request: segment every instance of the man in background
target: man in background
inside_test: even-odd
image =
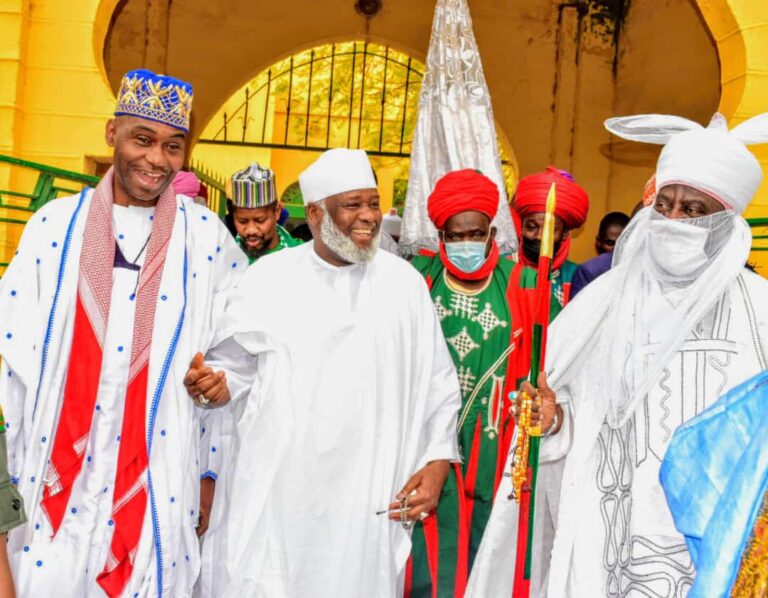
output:
[[[292,237],[290,233],[278,223],[282,209],[276,191],[274,174],[272,170],[261,167],[257,164],[252,164],[232,176],[232,209],[233,223],[237,232],[236,241],[247,255],[251,264],[261,257],[288,247],[299,245],[300,241]]]

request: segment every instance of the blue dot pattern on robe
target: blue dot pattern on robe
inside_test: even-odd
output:
[[[17,291],[16,290],[12,290],[10,295],[15,297],[17,295]]]

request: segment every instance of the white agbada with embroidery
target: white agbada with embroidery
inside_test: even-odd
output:
[[[557,598],[589,596],[652,596],[678,598],[688,593],[694,572],[684,538],[676,531],[659,480],[660,465],[674,429],[715,402],[721,394],[768,367],[768,281],[744,269],[752,239],[748,224],[740,217],[761,184],[762,168],[746,145],[768,142],[768,114],[759,115],[729,130],[724,116],[716,114],[707,127],[672,115],[641,115],[608,119],[606,128],[624,139],[665,144],[657,163],[656,180],[659,189],[682,184],[704,193],[721,204],[725,210],[698,218],[669,219],[648,207],[637,214],[617,242],[611,271],[587,287],[556,319],[550,331],[546,368],[550,385],[563,405],[564,419],[560,433],[542,440],[534,533],[533,594]],[[517,504],[506,499],[509,479],[501,486],[468,586],[467,597],[510,596],[514,563],[518,514]],[[656,200],[659,210],[672,209],[669,200]]]
[[[461,399],[455,370],[423,279],[406,261],[380,250],[370,263],[336,267],[319,258],[311,243],[262,258],[246,272],[227,318],[236,342],[215,351],[219,363],[236,365],[243,348],[258,356],[257,378],[238,426],[239,452],[230,489],[225,552],[218,558],[220,578],[229,577],[227,588],[210,595],[240,597],[392,597],[400,594],[410,547],[409,533],[400,525],[375,512],[386,508],[413,473],[428,462],[441,459],[459,460],[455,426]]]
[[[110,516],[133,331],[137,271],[114,267],[112,296],[98,395],[82,472],[76,481],[60,531],[51,540],[51,527],[40,506],[42,480],[56,428],[72,337],[79,261],[84,226],[92,191],[78,196],[54,200],[36,213],[26,227],[18,252],[0,284],[0,309],[4,315],[0,352],[3,358],[0,394],[8,422],[9,471],[18,481],[28,514],[28,523],[10,533],[8,548],[19,596],[104,596],[95,580],[106,560],[113,531]],[[131,578],[123,596],[190,596],[199,568],[199,547],[195,531],[198,515],[200,473],[208,468],[207,455],[200,456],[199,411],[187,395],[182,382],[193,354],[213,344],[216,325],[234,285],[248,263],[217,216],[183,196],[177,196],[178,208],[162,278],[150,358],[146,425],[150,448],[150,494]],[[135,261],[151,230],[154,208],[113,206],[113,224],[117,242],[126,260]]]

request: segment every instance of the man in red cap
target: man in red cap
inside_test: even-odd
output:
[[[438,181],[428,201],[428,213],[440,236],[439,253],[414,257],[412,264],[425,276],[452,357],[458,372],[462,397],[458,431],[463,463],[455,463],[445,485],[436,511],[415,527],[413,535],[412,563],[406,585],[406,596],[463,596],[467,578],[490,514],[494,495],[499,482],[511,439],[512,428],[507,397],[527,371],[527,364],[520,364],[518,357],[524,317],[512,297],[519,280],[513,277],[514,261],[500,256],[495,240],[496,228],[491,225],[499,203],[499,192],[495,183],[478,171],[466,169],[449,173]]]
[[[552,295],[554,300],[551,305],[551,318],[555,317],[568,302],[571,283],[577,265],[567,259],[570,248],[570,232],[581,227],[586,222],[589,206],[589,201],[586,191],[576,183],[572,175],[549,165],[545,171],[527,176],[520,180],[513,201],[512,212],[520,242],[517,271],[519,271],[521,289],[534,289],[536,285],[536,276],[546,201],[552,182],[556,185],[556,201],[554,258],[552,264]]]

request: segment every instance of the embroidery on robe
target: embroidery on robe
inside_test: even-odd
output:
[[[450,298],[451,306],[455,314],[460,317],[467,320],[474,321],[478,311],[479,299],[476,297],[456,292],[452,293]]]
[[[498,327],[500,326],[504,328],[508,326],[508,322],[500,320],[498,317],[493,311],[490,303],[485,303],[483,310],[475,316],[474,321],[478,323],[483,330],[483,339],[488,340],[490,333]]]
[[[453,311],[452,311],[442,304],[442,296],[437,296],[434,301],[435,310],[437,315],[440,322],[442,322],[445,318],[453,315]]]
[[[468,332],[465,325],[458,334],[445,340],[453,347],[457,354],[461,362],[474,350],[481,346],[474,341],[474,340]]]

